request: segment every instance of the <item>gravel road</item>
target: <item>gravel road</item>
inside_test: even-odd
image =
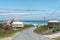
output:
[[[33,27],[29,29],[23,31],[14,38],[11,40],[50,40],[50,39],[45,37],[41,35],[39,35],[33,32],[33,30],[37,27]]]

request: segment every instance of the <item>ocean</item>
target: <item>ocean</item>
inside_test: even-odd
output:
[[[45,20],[35,20],[37,21],[33,20],[23,20],[24,23],[29,25],[36,24],[47,24],[48,22],[48,20],[44,21]]]
[[[42,22],[23,22],[26,24],[47,24],[47,21],[46,23]]]
[[[32,25],[33,24],[47,24],[48,23],[47,19],[46,21],[40,20],[41,21],[37,20],[37,21],[32,20],[34,21],[28,20],[21,20],[19,21],[24,22],[24,24]],[[0,20],[0,23],[4,22]]]

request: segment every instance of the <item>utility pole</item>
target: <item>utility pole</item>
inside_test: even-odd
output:
[[[45,20],[46,18],[44,16],[44,26],[45,24]]]

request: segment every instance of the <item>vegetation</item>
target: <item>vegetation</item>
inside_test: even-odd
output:
[[[49,28],[46,24],[45,26],[37,27],[34,31],[35,33],[47,35],[50,34],[60,31],[60,26],[55,26],[51,28]]]
[[[2,38],[9,37],[13,36],[17,31],[18,30],[13,31],[15,30],[12,31],[8,30],[3,30],[5,31],[0,30],[0,40]]]
[[[56,37],[58,38],[51,39],[54,40],[60,40],[60,37]]]
[[[35,33],[42,34],[46,34],[44,32],[48,30],[48,27],[46,26],[40,26],[42,27],[37,27],[34,31]]]
[[[48,31],[48,26],[40,26],[42,27],[38,27],[33,31],[36,33],[46,35],[58,32],[60,31],[60,26],[54,26],[50,28],[49,29]],[[60,37],[56,37],[58,38],[54,38],[51,40],[60,40]]]
[[[24,28],[25,29],[32,27],[34,25],[26,25],[25,23]]]
[[[17,30],[6,30],[0,29],[0,40],[2,38],[9,37],[13,36],[16,32],[20,32],[24,29],[20,28],[17,28]]]
[[[3,26],[1,23],[0,26],[0,40],[2,38],[9,37],[13,36],[16,32],[20,32],[24,29],[30,28],[32,26],[28,25],[24,25],[24,28],[17,28],[17,30],[14,30],[8,26],[3,25],[5,26]],[[11,31],[11,29],[12,29],[12,30]]]
[[[54,26],[50,29],[54,32],[60,31],[60,26]]]

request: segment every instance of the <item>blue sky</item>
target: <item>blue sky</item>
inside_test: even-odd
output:
[[[12,18],[17,17],[22,20],[43,20],[44,15],[45,16],[47,20],[48,19],[59,19],[60,17],[60,8],[57,7],[60,7],[60,0],[0,0],[0,19],[3,20],[11,19]],[[55,10],[58,8],[58,10],[56,12]],[[59,14],[59,15],[58,16],[58,14]]]

